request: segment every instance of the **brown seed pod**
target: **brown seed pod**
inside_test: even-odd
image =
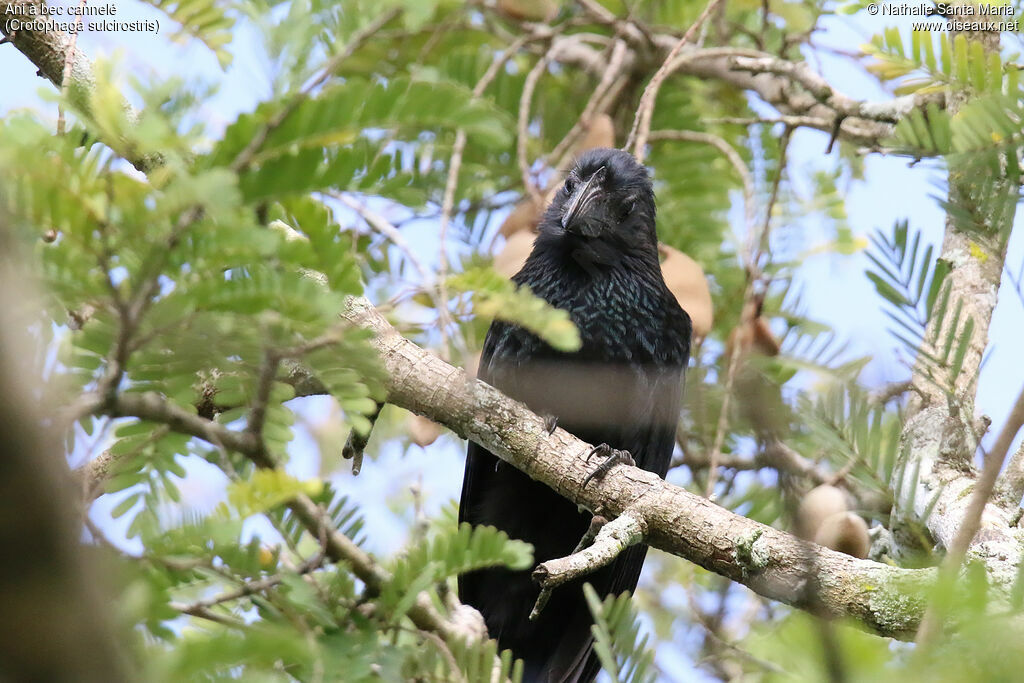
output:
[[[726,356],[731,357],[735,345],[739,344],[741,356],[754,351],[766,356],[775,356],[779,354],[780,347],[766,319],[760,315],[761,302],[755,299],[745,303],[740,324],[730,332],[726,347]]]
[[[852,556],[862,559],[867,557],[870,549],[870,541],[867,524],[861,517],[852,512],[845,512],[829,516],[822,521],[813,539],[815,543]]]
[[[658,247],[662,260],[661,267],[666,284],[681,306],[690,316],[693,326],[693,334],[695,339],[703,338],[710,332],[713,319],[713,306],[710,291],[705,274],[701,266],[689,256],[678,250],[663,244]]]
[[[527,196],[517,204],[499,227],[499,233],[503,236],[508,237],[521,231],[534,232],[538,226],[542,213],[542,206],[531,197]]]
[[[584,134],[575,147],[575,151],[577,155],[591,149],[600,148],[610,148],[615,146],[615,133],[613,121],[607,114],[601,113],[592,117],[586,127]]]
[[[504,246],[495,258],[493,264],[496,271],[509,278],[516,274],[522,267],[532,250],[534,240],[536,236],[533,232],[522,231],[513,234],[508,237]]]
[[[835,486],[824,484],[813,489],[805,495],[798,509],[796,517],[797,533],[803,538],[832,549],[859,558],[867,557],[870,545],[867,526],[863,519],[849,510],[849,500],[847,494]]]
[[[442,428],[439,424],[419,415],[412,414],[408,420],[406,426],[409,435],[412,442],[421,447],[425,447],[430,445],[437,440],[441,433]]]
[[[553,19],[560,5],[554,0],[498,0],[497,9],[503,14],[515,20],[539,22]]]
[[[845,492],[834,486],[827,484],[822,484],[809,491],[802,499],[797,511],[796,519],[798,535],[807,540],[812,540],[822,521],[831,515],[845,513],[849,509]]]
[[[767,356],[774,356],[778,355],[781,349],[767,321],[764,317],[758,316],[751,321],[753,347],[761,353]]]

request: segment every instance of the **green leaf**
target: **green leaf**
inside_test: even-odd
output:
[[[591,629],[594,636],[594,645],[603,669],[614,683],[640,683],[653,682],[656,678],[653,652],[647,647],[647,635],[641,636],[638,619],[628,590],[617,596],[609,595],[602,601],[590,583],[585,583],[583,589],[587,604],[594,619]]]
[[[116,519],[123,516],[137,504],[141,498],[141,494],[137,493],[133,493],[120,502],[110,513],[112,518]]]
[[[270,510],[301,494],[315,496],[322,490],[323,484],[318,480],[301,481],[278,469],[265,469],[255,471],[247,480],[232,482],[228,487],[228,501],[244,517]]]
[[[215,53],[222,68],[226,68],[232,62],[232,55],[223,48],[231,42],[235,21],[228,11],[230,3],[219,3],[214,0],[144,0],[164,12],[173,20],[180,25],[180,31],[171,38],[183,35],[188,35],[201,41]]]
[[[449,278],[448,285],[452,291],[472,293],[475,312],[480,316],[497,318],[520,325],[536,334],[554,348],[563,351],[576,351],[582,346],[579,332],[566,311],[555,308],[542,299],[533,295],[527,286],[518,287],[489,267],[474,267]]]

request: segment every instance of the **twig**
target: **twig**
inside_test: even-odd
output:
[[[758,73],[768,73],[785,77],[801,85],[819,101],[823,104],[829,104],[833,96],[833,89],[824,78],[814,72],[804,62],[791,62],[770,56],[756,57],[738,55],[730,58],[733,67],[740,70]],[[844,117],[856,113],[842,109],[836,113]]]
[[[1014,509],[1018,507],[1024,494],[1024,448],[1020,448],[1011,458],[997,485],[997,496],[999,504],[1006,509]],[[1024,388],[1022,388],[991,451],[997,453],[1002,450],[1008,450],[1016,436],[1024,425]]]
[[[590,123],[595,113],[599,111],[598,104],[605,95],[611,89],[616,78],[621,74],[624,61],[627,50],[625,42],[621,40],[614,40],[608,63],[598,83],[580,115],[569,131],[547,156],[547,164],[557,163],[571,148],[583,128]]]
[[[111,417],[133,417],[166,425],[174,431],[200,438],[242,454],[260,468],[273,468],[274,464],[259,441],[251,434],[230,429],[223,425],[203,418],[173,404],[155,393],[117,395],[103,410]],[[331,527],[325,519],[323,510],[306,495],[299,495],[286,503],[306,529],[317,538],[322,538],[326,554],[331,560],[345,562],[365,585],[369,595],[377,595],[390,578],[390,574],[345,535]],[[409,617],[418,628],[435,632],[448,642],[479,639],[487,635],[475,630],[468,624],[443,615],[436,610],[429,595],[425,592],[418,595],[408,613]],[[469,610],[467,606],[459,605],[461,611]]]
[[[544,588],[555,587],[606,566],[628,548],[642,542],[647,532],[646,524],[643,518],[627,510],[611,522],[601,526],[592,544],[570,555],[541,563],[533,572],[532,577]]]
[[[740,177],[743,187],[745,214],[748,229],[754,225],[754,181],[746,164],[733,146],[720,136],[705,132],[685,130],[659,130],[650,132],[649,141],[664,140],[676,140],[693,142],[711,145],[720,151],[726,158]]]
[[[596,537],[607,521],[603,516],[598,515],[594,515],[586,531],[574,549],[573,554],[578,553],[593,544]],[[529,617],[529,621],[535,621],[540,615],[546,606],[554,590],[554,586],[542,586],[541,590]]]
[[[891,401],[900,397],[913,389],[913,382],[908,380],[889,383],[870,393],[868,397],[869,402],[874,404],[883,405]]]
[[[710,118],[703,121],[708,125],[737,125],[746,126],[762,124],[767,125],[783,125],[791,128],[808,127],[824,130],[830,125],[827,119],[818,117],[795,115],[783,115],[772,117],[724,117]]]
[[[439,265],[437,277],[440,305],[439,311],[440,353],[443,360],[449,360],[448,329],[453,322],[448,307],[448,299],[447,278],[448,274],[447,235],[454,207],[454,201],[463,154],[467,139],[465,128],[459,127],[456,132],[452,153],[449,160],[447,177],[442,202],[439,233]],[[507,49],[495,56],[488,68],[473,88],[472,100],[478,99],[497,75],[504,64],[530,39],[530,35],[524,35],[511,44]]]
[[[286,577],[282,574],[276,574],[259,580],[247,581],[242,582],[238,588],[221,593],[212,597],[194,602],[187,605],[182,605],[175,609],[184,613],[190,614],[256,594],[261,593],[280,584]],[[318,554],[295,569],[296,574],[306,575],[323,566],[325,559],[323,552]]]
[[[435,634],[429,631],[406,629],[399,627],[399,629],[409,631],[418,636],[425,638],[435,645],[442,655],[448,665],[450,679],[446,678],[443,680],[452,680],[456,683],[463,682],[467,680],[462,673],[458,663],[447,643]]]
[[[368,207],[354,200],[347,194],[335,191],[330,191],[329,195],[360,215],[373,230],[384,237],[402,252],[405,257],[413,266],[422,280],[424,289],[429,289],[428,283],[431,278],[431,273],[424,265],[399,230],[388,220]]]
[[[531,175],[527,149],[529,116],[532,99],[538,81],[559,50],[560,43],[552,43],[551,46],[529,72],[525,80],[518,108],[517,135],[517,159],[524,188],[534,202],[539,206],[542,200],[541,193],[533,182]]]
[[[268,349],[264,354],[264,361],[261,367],[257,383],[256,395],[251,405],[246,431],[251,434],[262,442],[262,433],[268,407],[270,396],[280,363],[280,356]]]
[[[785,170],[788,146],[791,138],[791,129],[787,127],[781,140],[778,167],[766,208],[763,225],[759,233],[750,232],[745,254],[746,267],[748,279],[744,297],[744,303],[739,324],[741,328],[751,323],[757,314],[756,307],[751,305],[755,289],[754,285],[762,278],[763,270],[761,262],[763,254],[768,251],[773,209],[778,198],[782,177]],[[714,488],[718,475],[718,464],[728,424],[728,414],[731,397],[740,358],[742,354],[741,344],[737,340],[732,349],[727,362],[725,391],[717,425],[710,458],[708,478],[704,494],[709,498],[713,497]]]
[[[940,591],[952,587],[969,548],[981,526],[983,515],[995,488],[996,483],[1011,444],[1024,419],[1024,392],[1022,392],[1007,423],[984,460],[983,468],[975,483],[968,506],[953,541],[941,566],[938,582]],[[921,623],[916,640],[918,646],[926,646],[933,641],[941,626],[941,615],[937,604],[933,601],[926,611]]]
[[[104,485],[115,469],[118,460],[125,460],[136,456],[140,452],[163,438],[170,431],[165,427],[157,427],[150,433],[146,439],[135,448],[116,456],[108,450],[103,451],[95,458],[85,463],[73,472],[81,484],[82,496],[82,503],[86,507],[104,493]]]
[[[340,52],[332,57],[323,68],[318,76],[305,86],[259,129],[247,145],[239,153],[230,166],[232,171],[239,172],[247,168],[271,133],[283,124],[286,119],[304,102],[309,98],[314,90],[328,80],[348,57],[352,55],[365,41],[402,12],[401,8],[396,7],[384,12],[364,27],[353,34]]]
[[[174,602],[170,602],[168,606],[178,612],[233,628],[243,628],[247,625],[240,619],[234,618],[215,612],[208,608]]]
[[[636,45],[647,44],[653,42],[645,26],[626,19],[621,19],[612,12],[595,0],[577,0],[587,13],[598,23],[612,27],[619,31],[632,43]]]
[[[413,266],[421,278],[421,285],[431,298],[438,314],[438,325],[442,336],[441,355],[447,361],[447,349],[448,329],[454,325],[448,306],[446,285],[444,277],[437,277],[435,284],[430,284],[434,277],[422,262],[396,226],[382,216],[366,206],[355,201],[346,194],[330,190],[329,195],[339,200],[346,206],[357,212],[371,228],[383,236],[402,252],[405,257]],[[446,229],[446,225],[442,221],[442,228]],[[465,345],[459,342],[460,349]]]
[[[692,590],[686,590],[688,604],[697,624],[703,628],[705,636],[716,645],[731,651],[741,658],[769,672],[783,674],[788,673],[776,664],[757,657],[721,634],[722,629],[721,620],[718,614],[710,614],[701,606]],[[714,664],[716,659],[721,660],[721,655],[705,644],[702,650],[708,653],[701,661],[709,661]],[[720,605],[727,605],[728,591],[724,590]],[[722,585],[726,589],[733,585],[727,582]]]
[[[708,476],[705,488],[705,496],[713,500],[714,489],[718,476],[719,461],[721,457],[724,440],[728,425],[731,398],[742,351],[741,344],[735,343],[732,348],[727,361],[726,380],[721,408],[719,414],[708,467]],[[741,318],[739,325],[744,326],[748,322]]]
[[[773,216],[774,207],[778,199],[782,178],[786,169],[788,148],[793,130],[787,126],[782,135],[779,148],[778,171],[775,176],[766,208],[762,228],[759,234],[751,233],[748,244],[747,267],[755,275],[750,278],[752,282],[760,278],[763,271],[762,265],[760,263],[762,257],[769,249],[769,239],[771,231],[771,220]]]
[[[669,74],[672,63],[685,44],[689,42],[700,27],[722,0],[711,0],[692,25],[669,52],[662,64],[656,72],[642,94],[630,133],[624,146],[628,150],[632,145],[634,157],[642,164],[646,154],[645,149],[648,139],[655,100],[662,83]]]

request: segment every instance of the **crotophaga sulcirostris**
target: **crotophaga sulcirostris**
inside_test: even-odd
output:
[[[599,149],[584,153],[545,213],[531,256],[514,279],[557,308],[567,310],[580,331],[583,348],[573,353],[558,352],[523,327],[495,320],[486,336],[478,376],[540,414],[556,417],[559,425],[587,442],[630,452],[638,466],[665,476],[673,447],[691,336],[690,320],[663,282],[657,247],[654,192],[645,169],[624,151]],[[592,649],[591,620],[579,580],[557,588],[537,621],[528,618],[540,590],[528,571],[489,569],[460,576],[460,598],[483,613],[490,635],[525,660],[525,681],[592,681],[600,665]],[[570,554],[588,527],[591,515],[471,442],[468,453],[460,507],[460,521],[497,526],[512,537],[533,543],[537,563]],[[647,548],[635,545],[602,570],[585,577],[602,596],[635,588]]]

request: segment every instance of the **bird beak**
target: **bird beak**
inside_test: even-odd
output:
[[[600,226],[584,220],[587,211],[592,203],[602,192],[602,186],[606,173],[605,167],[600,167],[588,180],[577,187],[565,204],[561,221],[562,227],[568,231],[587,237],[595,237],[600,231]]]

